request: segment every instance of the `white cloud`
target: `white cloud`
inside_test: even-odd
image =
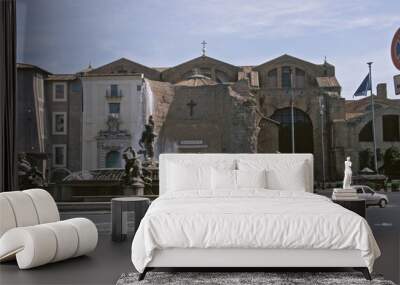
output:
[[[357,0],[358,1],[321,1],[307,0],[297,1],[293,0],[283,1],[275,1],[237,0],[225,1],[206,0],[184,5],[185,9],[191,13],[193,20],[190,24],[188,31],[195,34],[204,33],[218,35],[239,33],[250,37],[257,37],[261,35],[267,35],[286,38],[312,31],[316,33],[327,33],[336,31],[360,28],[367,28],[380,29],[391,26],[399,22],[398,10],[394,9],[390,12],[380,13],[373,8],[374,2]]]

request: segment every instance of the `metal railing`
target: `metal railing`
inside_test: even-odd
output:
[[[118,90],[117,94],[113,93],[112,93],[110,89],[106,89],[106,97],[109,98],[121,98],[123,97],[123,93],[122,90]]]

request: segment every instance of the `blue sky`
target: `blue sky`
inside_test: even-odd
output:
[[[95,68],[123,56],[148,66],[164,67],[177,65],[201,54],[201,40],[207,40],[207,55],[236,65],[257,65],[285,53],[316,63],[322,63],[325,55],[329,63],[335,64],[337,77],[343,88],[342,96],[350,98],[368,71],[366,62],[373,61],[373,84],[384,82],[388,83],[388,92],[390,97],[394,98],[393,75],[400,73],[392,64],[390,56],[391,40],[395,32],[400,26],[400,0],[377,1],[371,0],[336,1],[298,0],[265,1],[255,0],[201,0],[197,1],[183,0],[111,0],[17,0],[18,33],[17,38],[18,52],[18,61],[37,65],[55,73],[74,73],[86,67],[90,61]]]

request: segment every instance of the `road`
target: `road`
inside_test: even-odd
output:
[[[386,193],[389,199],[389,203],[386,208],[372,207],[367,207],[367,220],[370,225],[381,251],[381,257],[377,259],[374,268],[375,268],[375,272],[383,274],[385,278],[393,281],[397,284],[400,284],[400,192],[393,192],[391,193]]]
[[[400,232],[400,192],[377,192],[387,195],[389,199],[389,203],[385,208],[381,208],[377,206],[369,206],[367,209],[367,219],[372,229],[383,230],[387,229],[393,231]],[[317,191],[318,193],[328,197],[331,197],[332,190],[325,190],[321,191]]]
[[[389,199],[389,203],[386,208],[382,208],[371,206],[367,208],[367,219],[372,229],[385,229],[400,232],[400,192],[392,192],[390,193],[385,193]]]
[[[376,261],[374,267],[374,272],[376,273],[383,274],[385,278],[393,281],[397,284],[400,284],[400,192],[392,192],[388,193],[384,192],[379,192],[387,195],[389,199],[389,204],[384,208],[380,208],[377,206],[371,206],[367,208],[367,220],[371,228],[381,251],[381,256]],[[324,190],[326,191],[318,191],[318,193],[328,197],[330,197],[332,191]]]

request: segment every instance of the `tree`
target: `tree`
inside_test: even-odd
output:
[[[360,170],[361,170],[366,167],[373,169],[374,169],[373,164],[373,155],[372,151],[368,148],[364,150],[359,152],[359,166]]]
[[[387,149],[384,155],[384,170],[385,174],[389,176],[391,178],[395,178],[400,177],[400,152],[397,147],[389,147],[391,148]]]

